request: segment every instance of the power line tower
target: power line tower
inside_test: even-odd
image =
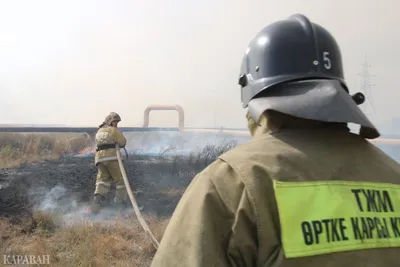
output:
[[[216,99],[214,109],[214,128],[216,128],[217,122],[217,106],[218,102]]]
[[[365,102],[359,106],[362,110],[371,121],[371,122],[375,123],[376,121],[376,115],[375,108],[373,102],[372,88],[375,84],[371,84],[371,77],[375,77],[375,75],[370,74],[369,70],[370,64],[369,66],[368,62],[366,57],[364,64],[363,62],[363,71],[357,75],[361,76],[361,81],[360,88],[361,92],[365,95]]]

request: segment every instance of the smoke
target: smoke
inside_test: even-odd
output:
[[[126,148],[129,153],[156,156],[160,155],[167,156],[184,156],[202,149],[207,146],[218,146],[224,143],[228,140],[231,141],[235,141],[239,144],[246,142],[250,139],[250,136],[234,136],[227,134],[216,134],[184,132],[146,132],[144,133],[124,133],[127,139],[127,144]]]
[[[147,156],[162,156],[166,157],[177,156],[187,156],[192,153],[202,150],[205,146],[219,146],[229,141],[234,141],[238,144],[246,142],[250,140],[250,136],[234,136],[227,134],[220,133],[218,134],[214,134],[198,132],[150,132],[129,132],[124,134],[127,140],[127,144],[125,148],[129,154],[133,154]],[[73,156],[75,157],[93,157],[94,150],[88,151]]]
[[[63,213],[69,210],[76,208],[78,205],[76,200],[74,199],[65,198],[66,194],[67,190],[61,185],[57,185],[57,186],[53,188],[48,192],[45,195],[43,199],[40,203],[38,207],[38,210],[46,212],[55,212],[59,211]],[[63,204],[65,205],[60,204],[60,203],[63,199],[67,199],[66,200],[68,204]]]
[[[116,210],[111,207],[106,207],[102,209],[101,213],[94,215],[89,215],[88,210],[90,204],[79,200],[77,197],[70,194],[63,184],[59,184],[49,190],[45,188],[31,188],[30,195],[37,200],[37,204],[33,206],[33,211],[38,211],[48,213],[54,215],[60,222],[64,226],[70,226],[82,223],[88,221],[104,224],[112,224],[118,214]]]
[[[85,174],[64,172],[67,175],[73,175],[63,182],[61,177],[54,177],[58,182],[40,186],[34,184],[29,188],[30,192],[29,194],[34,203],[33,210],[53,214],[61,221],[63,226],[69,226],[89,221],[104,224],[112,224],[120,213],[112,205],[104,207],[98,215],[89,215],[88,211],[92,194],[87,190],[75,190],[77,183],[79,188],[80,179],[85,179]],[[250,137],[231,136],[220,134],[216,135],[204,133],[161,132],[147,132],[145,133],[126,133],[127,143],[127,150],[136,154],[160,156],[166,157],[171,156],[183,156],[200,151],[207,146],[215,146],[216,151],[220,145],[227,144],[227,141],[235,141],[238,143],[246,142]],[[158,181],[154,186],[160,190],[174,185],[175,179],[178,187],[180,181],[172,174],[163,173],[159,178],[157,173],[148,175],[157,175],[157,178],[150,179]],[[124,216],[134,215],[132,207],[123,211]],[[59,175],[64,174],[61,171]]]

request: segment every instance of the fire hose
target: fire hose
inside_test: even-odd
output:
[[[143,217],[137,204],[136,200],[132,191],[126,174],[125,169],[122,162],[121,155],[118,144],[116,144],[116,149],[119,166],[121,171],[126,188],[127,191],[132,205],[134,209],[136,215],[143,229],[147,234],[150,240],[155,248],[158,249],[159,245],[159,243],[150,229]]]

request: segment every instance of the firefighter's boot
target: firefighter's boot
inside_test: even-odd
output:
[[[90,208],[90,212],[93,214],[97,214],[102,208],[104,204],[105,198],[105,197],[99,194],[95,194],[93,198],[93,200]]]
[[[115,195],[114,202],[115,209],[119,212],[126,210],[129,206],[129,201],[126,189],[127,188],[123,185],[117,185],[116,187],[116,191]]]

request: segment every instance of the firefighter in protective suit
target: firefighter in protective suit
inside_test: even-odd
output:
[[[127,202],[127,193],[123,178],[118,162],[115,145],[118,144],[120,148],[125,147],[127,141],[121,131],[117,128],[118,124],[121,120],[120,116],[116,112],[111,112],[105,119],[103,123],[98,127],[100,128],[96,134],[95,140],[97,145],[95,159],[95,164],[98,168],[98,173],[96,179],[96,188],[94,194],[93,202],[91,208],[91,213],[98,213],[103,205],[111,186],[111,182],[114,181],[116,185],[116,189],[114,202],[118,208],[123,208]]]
[[[390,267],[399,266],[400,240],[400,165],[367,140],[379,137],[379,132],[358,107],[362,95],[351,96],[344,78],[340,48],[334,38],[324,27],[312,22],[303,15],[297,14],[284,20],[278,21],[263,28],[250,43],[243,58],[239,80],[243,107],[247,108],[248,126],[253,139],[248,143],[241,145],[222,155],[193,179],[178,204],[164,234],[151,267],[174,267],[178,266],[197,267],[334,267],[341,266],[364,267],[381,266]],[[361,126],[359,133],[349,132],[348,123],[354,123]]]

